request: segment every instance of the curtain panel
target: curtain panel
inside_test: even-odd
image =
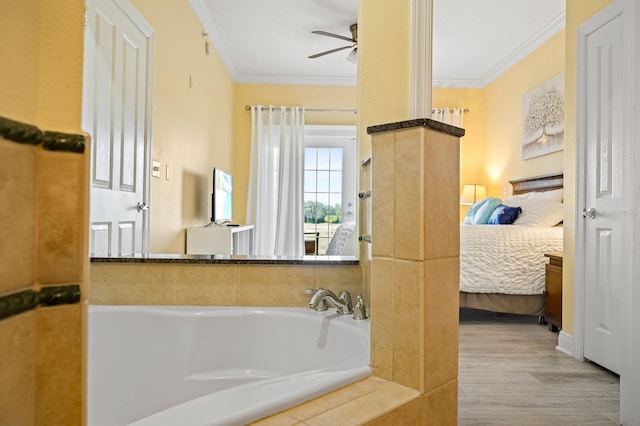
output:
[[[271,107],[252,106],[251,156],[249,186],[246,218],[248,223],[254,224],[254,254],[261,255],[299,256],[304,254],[303,178],[304,174],[304,119],[305,111],[303,107]]]

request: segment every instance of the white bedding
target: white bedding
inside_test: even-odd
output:
[[[545,274],[545,265],[548,261],[544,253],[563,253],[563,226],[545,227],[536,227],[513,225],[461,225],[460,234],[460,291],[472,293],[494,293],[520,295],[542,294],[544,290]]]

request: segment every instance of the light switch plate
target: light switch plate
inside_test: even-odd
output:
[[[159,178],[160,176],[160,162],[158,161],[152,160],[152,174],[151,172],[152,177],[156,177]]]

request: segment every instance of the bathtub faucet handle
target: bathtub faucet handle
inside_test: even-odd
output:
[[[364,301],[361,295],[356,296],[356,303],[353,310],[354,314],[353,319],[356,320],[364,320],[368,318]]]

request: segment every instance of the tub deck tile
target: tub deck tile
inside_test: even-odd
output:
[[[416,390],[372,376],[365,379],[337,390],[333,392],[261,420],[251,424],[255,426],[280,426],[301,425],[314,426],[318,425],[339,424],[343,426],[358,425],[363,425],[411,401],[420,397],[420,393]]]

